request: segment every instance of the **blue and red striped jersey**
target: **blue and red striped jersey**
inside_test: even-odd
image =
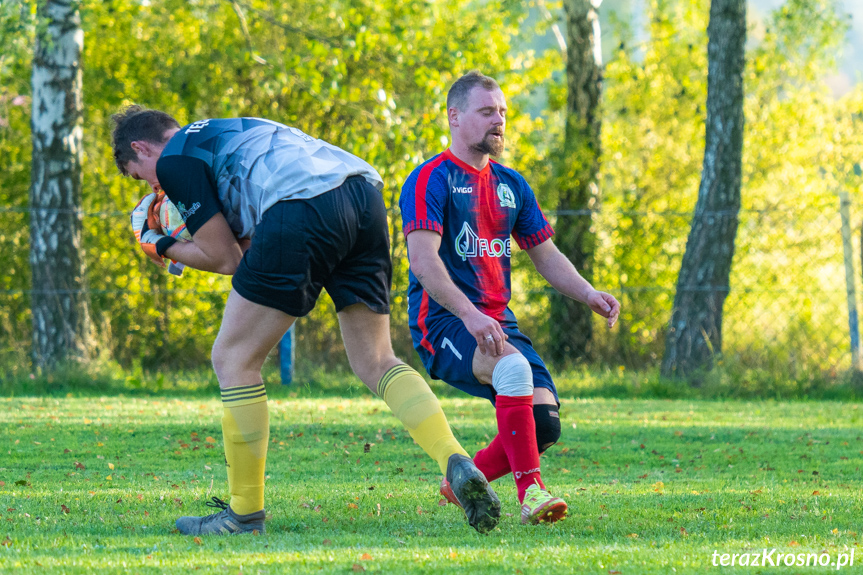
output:
[[[514,317],[507,307],[511,297],[510,280],[511,235],[522,249],[534,247],[550,238],[554,232],[538,205],[534,193],[523,177],[514,170],[491,161],[480,171],[458,159],[449,149],[414,169],[403,186],[400,200],[404,236],[418,229],[434,230],[442,235],[439,254],[456,286],[484,313],[500,321],[514,321]],[[409,277],[408,307],[411,330],[425,343],[426,324],[438,319],[451,318],[452,314],[429,297],[411,271]]]

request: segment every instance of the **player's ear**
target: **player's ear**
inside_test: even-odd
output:
[[[449,124],[454,127],[458,127],[459,111],[457,107],[451,107],[447,109],[448,115]]]
[[[151,155],[152,151],[152,146],[149,142],[141,140],[142,141],[134,141],[130,143],[130,146],[139,158],[144,157]]]

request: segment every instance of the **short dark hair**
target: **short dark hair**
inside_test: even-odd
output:
[[[139,105],[132,105],[111,116],[115,125],[112,135],[112,143],[115,162],[120,172],[124,175],[128,175],[127,163],[138,159],[137,153],[131,148],[131,143],[135,141],[145,141],[162,145],[166,140],[163,136],[167,130],[180,127],[179,123],[169,114],[156,110],[147,109]]]
[[[462,111],[466,109],[469,95],[473,88],[479,86],[489,91],[500,88],[498,83],[492,78],[483,74],[478,70],[473,70],[461,76],[450,88],[447,97],[447,109],[454,107]]]

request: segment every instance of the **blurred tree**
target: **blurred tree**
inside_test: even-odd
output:
[[[28,192],[30,184],[30,158],[32,153],[29,104],[35,13],[35,2],[2,2],[0,6],[0,248],[0,294],[0,365],[0,374],[5,366],[18,366],[29,371],[31,366],[32,332],[30,328],[30,298],[26,292],[31,280],[28,262],[29,240]]]
[[[689,375],[698,370],[711,367],[714,355],[722,350],[722,319],[723,305],[729,291],[729,282],[740,207],[741,172],[744,128],[744,99],[743,80],[746,33],[746,0],[712,0],[708,30],[708,74],[706,140],[700,189],[680,272],[662,366],[664,376]]]
[[[32,178],[30,198],[30,266],[32,277],[33,356],[36,367],[53,368],[59,363],[72,358],[86,359],[88,352],[89,314],[81,246],[82,128],[82,55],[84,34],[76,2],[50,0],[39,4],[38,19],[45,22],[37,35],[32,71]]]
[[[563,153],[558,164],[558,217],[555,228],[555,243],[572,261],[576,268],[587,281],[592,282],[596,240],[592,211],[596,206],[598,191],[596,179],[599,168],[601,123],[599,109],[602,69],[598,14],[593,0],[565,0],[564,5],[566,16],[566,67],[567,97]],[[578,360],[589,360],[593,335],[593,312],[586,306],[556,292],[550,295],[550,343],[548,359],[555,367],[562,368]]]

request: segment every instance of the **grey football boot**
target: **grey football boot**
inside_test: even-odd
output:
[[[220,509],[220,511],[213,514],[201,517],[188,516],[180,517],[176,522],[176,527],[182,534],[191,535],[228,535],[244,533],[265,534],[265,529],[264,525],[266,514],[264,510],[245,515],[236,514],[227,503],[214,496],[211,501],[206,502],[206,506]]]
[[[469,524],[481,533],[486,533],[494,529],[500,518],[501,506],[500,501],[483,474],[469,457],[458,454],[454,454],[448,458],[446,481],[466,515]]]

